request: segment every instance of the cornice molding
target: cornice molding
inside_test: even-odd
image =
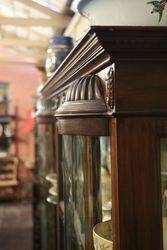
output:
[[[47,82],[41,92],[44,99],[47,99],[54,95],[57,95],[66,90],[70,85],[73,82],[77,79],[90,74],[98,72],[102,68],[107,67],[110,63],[110,57],[99,42],[98,38],[97,38],[95,33],[91,29],[70,53],[53,75]]]
[[[64,114],[88,114],[106,113],[111,114],[114,110],[115,101],[113,92],[115,84],[115,74],[113,65],[122,62],[129,62],[133,64],[133,62],[167,62],[167,28],[163,27],[103,27],[93,26],[73,50],[69,54],[51,78],[47,82],[41,92],[42,113],[47,114],[58,115],[64,112]],[[106,76],[105,83],[105,93],[103,105],[103,108],[99,100],[94,101],[87,99],[81,101],[74,98],[75,104],[72,108],[72,102],[68,103],[72,100],[72,86],[79,90],[80,82],[84,79],[88,79],[94,75],[102,71],[107,68],[110,68]],[[67,101],[69,93],[71,99]],[[79,104],[78,108],[75,107]]]
[[[48,80],[41,92],[44,99],[47,99],[59,94],[67,89],[70,85],[73,82],[77,79],[87,75],[96,73],[106,67],[113,63],[121,61],[167,61],[167,28],[163,27],[111,27],[93,26],[78,44],[71,52],[56,71],[52,77]]]

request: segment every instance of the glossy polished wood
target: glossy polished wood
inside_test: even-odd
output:
[[[71,52],[64,61],[54,74],[48,81],[44,87],[41,92],[45,99],[58,94],[68,87],[72,82],[81,77],[95,73],[113,63],[116,63],[122,61],[167,61],[167,27],[114,27],[92,26],[91,28],[85,36]]]
[[[115,113],[118,114],[139,114],[137,115],[145,114],[149,115],[154,114],[158,115],[163,114],[167,114],[167,103],[166,99],[167,87],[167,79],[166,74],[167,62],[157,62],[159,63],[151,62],[137,62],[129,63],[117,63],[115,68],[116,82],[114,90],[115,108]]]
[[[67,119],[60,119],[57,121],[57,125],[59,134],[74,135],[89,135],[94,136],[96,135],[101,136],[108,135],[108,119],[100,118],[90,118],[84,117],[86,118]]]
[[[46,114],[57,114],[66,112],[70,115],[80,113],[97,114],[99,109],[104,114],[142,114],[166,114],[166,106],[165,95],[166,83],[165,70],[167,62],[167,29],[154,27],[134,27],[92,27],[91,29],[82,40],[72,51],[56,72],[53,77],[49,79],[42,91],[43,113]],[[97,100],[97,102],[87,102],[75,103],[71,102],[71,108],[68,102],[64,104],[64,99],[67,99],[69,90],[73,85],[79,89],[79,83],[83,76],[89,78],[99,71],[103,70],[107,66],[111,65],[114,62],[116,66],[115,80],[111,85],[113,90],[110,91],[110,96],[105,96],[106,102],[106,106]],[[112,111],[109,106],[106,111],[108,99],[112,99]],[[159,84],[159,77],[161,77],[161,81]],[[157,61],[159,65],[157,68]],[[84,106],[88,108],[83,109]]]
[[[87,114],[92,113],[96,114],[97,111],[98,115],[101,111],[101,115],[107,111],[107,106],[105,102],[105,98],[104,89],[105,87],[101,78],[96,75],[91,75],[89,76],[83,77],[73,83],[67,91],[64,103],[58,108],[55,114],[58,115],[71,114],[78,114],[78,112]]]
[[[115,249],[134,250],[153,250],[162,249],[162,232],[161,197],[160,179],[159,139],[157,127],[157,119],[141,117],[137,118],[132,117],[130,118],[122,118],[114,119],[111,124],[112,130],[115,132],[112,138],[112,142],[114,146],[112,149],[113,177],[112,175],[113,197],[113,212],[114,240]]]
[[[161,203],[162,199],[161,195],[160,150],[160,137],[167,134],[167,103],[166,99],[167,87],[166,73],[167,63],[167,28],[151,27],[93,27],[73,50],[51,78],[47,82],[42,91],[42,99],[44,110],[47,114],[55,115],[58,121],[56,124],[59,134],[66,135],[110,135],[111,139],[112,183],[112,206],[113,234],[114,250],[162,250],[162,212]],[[70,98],[71,104],[67,113],[55,113],[59,109],[60,111],[68,97],[67,93],[72,86],[79,87],[79,83],[82,77],[90,78],[94,74],[100,75],[106,68],[110,68],[102,77],[104,88],[104,100],[107,109],[102,111],[94,102],[88,103],[88,100],[84,101],[78,105]],[[93,172],[90,171],[86,186],[88,187],[87,196],[91,197],[93,190],[93,185],[92,180]],[[87,155],[90,166],[93,166],[92,147],[90,143]],[[89,224],[91,224],[92,206],[90,199],[88,203],[88,214],[90,217]],[[90,227],[87,232],[87,236],[90,240],[93,234]],[[87,244],[87,250],[92,250],[91,239]],[[61,157],[59,156],[59,163],[57,167],[61,170]],[[61,143],[57,142],[57,147],[61,147]],[[61,149],[58,149],[57,154],[61,153]],[[88,113],[87,107],[91,107]]]

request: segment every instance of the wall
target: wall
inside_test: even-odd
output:
[[[69,36],[70,36],[73,38],[74,46],[78,41],[78,39],[79,41],[90,28],[90,24],[88,19],[82,16],[78,13],[76,13],[73,17],[71,21],[66,29],[64,33],[64,35]]]
[[[34,103],[34,96],[36,92],[36,89],[41,80],[40,72],[33,66],[25,65],[24,66],[20,65],[13,65],[11,66],[0,66],[0,82],[5,82],[9,83],[10,103],[10,114],[14,114],[16,106],[18,109],[19,120],[18,123],[18,135],[19,139],[18,148],[18,152],[20,159],[24,160],[26,165],[29,166],[33,164],[34,158],[34,144],[33,131],[28,132],[25,126],[30,116],[30,112],[32,111]],[[15,146],[13,143],[13,152]]]
[[[167,26],[167,2],[164,0],[155,7],[154,2],[145,0],[130,0],[126,1],[118,0],[89,0],[87,4],[83,10],[86,17],[81,16],[77,12],[72,19],[70,23],[66,29],[64,34],[66,35],[73,36],[74,42],[79,39],[84,35],[91,25],[114,26]],[[163,9],[162,15],[161,17],[161,12]]]
[[[130,0],[126,1],[120,0],[94,0],[89,2],[89,4],[85,7],[85,11],[92,25],[99,25],[122,26],[167,26],[167,2],[164,0],[160,1],[156,1],[138,0]],[[155,6],[155,2],[158,4]]]

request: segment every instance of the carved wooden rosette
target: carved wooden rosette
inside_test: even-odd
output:
[[[66,94],[65,102],[60,106],[56,112],[57,116],[59,114],[78,114],[76,113],[102,114],[107,112],[107,107],[105,101],[105,87],[101,79],[96,75],[88,75],[90,76],[83,77],[78,80],[75,81],[69,88]]]

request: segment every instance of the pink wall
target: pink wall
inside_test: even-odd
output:
[[[39,70],[32,66],[24,66],[15,66],[0,66],[0,82],[5,82],[9,83],[10,103],[10,113],[13,114],[16,106],[18,107],[18,112],[21,119],[18,123],[18,135],[21,140],[18,145],[19,147],[19,157],[24,160],[26,165],[32,164],[34,160],[34,143],[33,132],[25,132],[23,128],[28,118],[30,113],[33,108],[34,101],[33,97],[36,93],[37,86],[41,83],[41,76]],[[14,144],[13,147],[14,150]]]

